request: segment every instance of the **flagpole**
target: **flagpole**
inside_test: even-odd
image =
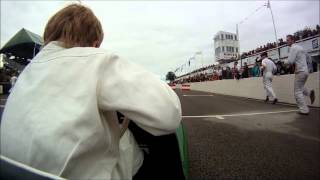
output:
[[[33,54],[33,59],[35,56],[36,43],[34,43]]]
[[[201,59],[202,67],[201,68],[205,67],[204,66],[203,61],[204,57],[203,59],[203,53],[201,51]]]
[[[240,55],[239,59],[242,67],[242,60],[240,48],[240,44],[239,31],[238,33],[239,29],[239,25],[240,25],[246,21],[254,14],[259,11],[262,7],[266,6],[266,4],[263,5],[259,7],[249,15],[242,20],[238,23],[236,25],[236,33],[238,37],[238,47],[239,57]],[[269,0],[268,1],[269,3]]]
[[[278,60],[280,60],[280,53],[278,47],[278,42],[277,33],[276,29],[275,24],[273,13],[271,7],[270,0],[268,0],[267,4],[267,8],[269,8],[271,13],[273,25],[276,43],[276,48],[278,52]]]
[[[236,32],[238,43],[238,49],[239,59],[242,67],[242,61],[241,54],[240,51],[241,53],[240,48],[240,42],[239,33],[239,29],[238,28],[239,24],[236,24]]]

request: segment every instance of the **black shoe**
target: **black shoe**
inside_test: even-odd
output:
[[[276,98],[274,99],[272,104],[276,104],[278,101],[278,99]]]
[[[297,111],[297,114],[302,115],[309,115],[309,113],[304,113],[299,111],[298,113]]]
[[[314,90],[311,90],[310,95],[311,104],[313,104],[315,100],[315,94]]]
[[[269,97],[267,95],[265,101],[266,102],[270,101],[269,100]]]

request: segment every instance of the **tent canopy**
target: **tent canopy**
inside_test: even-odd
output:
[[[43,44],[43,40],[42,37],[23,28],[18,32],[1,48],[0,53],[8,54],[27,59],[32,59],[34,55],[38,53],[40,49],[40,48]]]
[[[43,40],[41,36],[38,35],[23,28],[15,34],[1,49],[3,49],[20,44],[27,43],[32,43],[36,44],[41,45],[43,44]]]

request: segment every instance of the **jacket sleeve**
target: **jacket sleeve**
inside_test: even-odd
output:
[[[284,63],[289,64],[294,64],[298,53],[299,51],[299,49],[294,46],[292,46],[289,53],[288,59],[284,61]]]
[[[313,62],[311,56],[310,57],[309,53],[305,52],[306,56],[306,61],[308,68],[309,73],[313,73]]]
[[[98,107],[104,110],[119,111],[137,124],[141,128],[154,135],[162,135],[174,132],[180,123],[181,119],[181,105],[178,97],[175,93],[166,83],[162,81],[153,74],[136,65],[122,59],[116,56],[113,56],[108,59],[98,84]]]
[[[273,74],[276,74],[277,72],[277,67],[273,61],[272,65],[273,63]]]

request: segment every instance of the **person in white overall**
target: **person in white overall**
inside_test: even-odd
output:
[[[309,113],[309,109],[304,98],[304,96],[309,96],[311,101],[312,105],[315,99],[315,94],[314,90],[309,91],[306,87],[304,87],[305,84],[307,80],[309,72],[309,67],[311,66],[312,62],[311,58],[307,52],[300,46],[296,44],[292,35],[287,35],[287,43],[290,47],[290,50],[288,58],[284,63],[295,64],[295,73],[294,90],[294,94],[297,104],[299,108],[299,114],[306,115],[310,114]]]
[[[266,98],[265,102],[268,102],[270,97],[271,98],[273,99],[273,104],[275,104],[279,101],[278,100],[275,93],[274,92],[272,86],[273,73],[276,69],[276,67],[273,61],[269,59],[266,52],[265,52],[261,54],[262,63],[261,65],[261,69],[263,72],[263,82],[264,88],[266,92]]]

